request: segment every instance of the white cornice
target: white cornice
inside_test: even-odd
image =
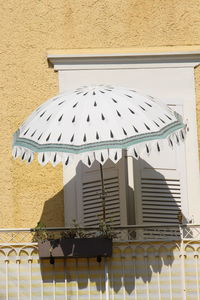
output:
[[[50,64],[56,71],[60,70],[81,69],[100,69],[139,68],[156,68],[167,67],[171,68],[176,67],[194,67],[200,64],[200,51],[196,51],[194,52],[179,52],[157,53],[137,53],[115,54],[107,54],[75,55],[53,54],[49,54],[47,57]]]

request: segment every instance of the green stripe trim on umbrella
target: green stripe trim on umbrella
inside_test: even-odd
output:
[[[104,141],[96,143],[92,143],[84,145],[80,145],[58,144],[48,144],[42,145],[32,140],[25,138],[19,138],[20,130],[16,131],[13,137],[13,146],[18,146],[30,149],[34,152],[55,152],[72,153],[77,154],[91,151],[107,149],[112,149],[119,148],[124,149],[137,144],[165,138],[176,131],[181,129],[186,126],[180,121],[176,121],[164,127],[164,128],[159,131],[154,132],[150,132],[127,138],[120,140]]]

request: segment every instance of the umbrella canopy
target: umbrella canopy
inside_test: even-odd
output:
[[[161,140],[168,138],[168,143],[173,147],[174,141],[178,143],[185,138],[185,125],[183,124],[181,116],[162,103],[150,96],[144,95],[132,89],[111,86],[109,85],[98,85],[96,86],[84,86],[68,92],[59,95],[52,98],[43,104],[31,114],[29,118],[24,122],[14,135],[13,150],[13,155],[15,158],[20,157],[29,163],[33,160],[34,152],[38,152],[38,160],[42,166],[51,161],[54,166],[60,162],[66,165],[73,161],[74,157],[78,155],[80,160],[90,168],[95,159],[101,164],[104,164],[108,158],[116,164],[122,155],[122,149],[128,149],[128,154],[138,158],[144,150],[149,154],[152,147],[156,147],[157,151],[161,151]]]

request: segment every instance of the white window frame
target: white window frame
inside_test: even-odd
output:
[[[119,70],[127,70],[131,69],[146,70],[154,70],[169,69],[169,75],[171,70],[175,69],[179,71],[179,74],[188,74],[188,85],[189,95],[188,93],[189,101],[184,101],[185,113],[185,117],[190,116],[188,125],[190,129],[186,142],[186,155],[187,177],[187,183],[189,196],[190,202],[189,200],[188,216],[193,218],[195,222],[200,222],[200,207],[199,200],[200,188],[198,156],[197,130],[196,119],[195,83],[194,74],[194,68],[200,64],[200,52],[180,52],[178,53],[161,53],[139,54],[131,53],[127,54],[99,55],[63,55],[49,54],[48,59],[50,63],[58,73],[59,77],[59,88],[62,93],[66,88],[66,83],[64,73],[70,78],[77,71],[82,74],[87,74],[88,70],[92,70],[98,75],[98,71]],[[70,215],[76,217],[76,203],[68,203],[65,196],[65,218],[66,220],[70,210]],[[69,170],[64,172],[64,184],[74,176],[74,170],[67,169]],[[134,190],[133,175],[133,171],[130,163],[129,165],[129,184]],[[80,85],[74,79],[74,83],[69,84],[70,87]],[[73,186],[70,186],[67,191],[75,192]]]

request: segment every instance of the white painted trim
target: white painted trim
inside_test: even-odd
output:
[[[135,69],[142,79],[141,73],[150,74],[151,70],[157,74],[162,67],[162,74],[166,72],[166,80],[171,73],[176,74],[176,68],[178,72],[176,76],[184,75],[183,78],[186,85],[186,93],[181,98],[179,93],[174,96],[178,105],[184,101],[184,118],[190,118],[189,125],[190,131],[187,136],[186,143],[186,154],[187,174],[188,182],[187,182],[189,198],[189,206],[188,217],[193,217],[195,222],[199,222],[200,218],[200,214],[196,207],[198,207],[198,197],[200,188],[199,183],[198,154],[196,118],[196,110],[194,82],[194,67],[200,64],[200,52],[179,52],[175,53],[131,54],[79,55],[49,55],[48,58],[51,63],[54,64],[54,69],[59,70],[58,74],[59,78],[60,92],[64,91],[68,88],[73,86],[73,81],[77,84],[88,84],[89,79],[94,78],[94,84],[99,81],[101,77],[104,79],[103,73],[109,74],[106,78],[111,79],[112,84],[116,75],[116,82],[119,81],[119,76],[114,74],[122,76],[127,73],[131,76],[129,69]],[[68,199],[66,195],[72,193],[78,193],[73,185],[72,180],[73,171],[68,169],[64,171],[64,184],[71,180],[70,187],[65,187],[65,222],[68,219],[77,218],[76,208],[74,204],[68,206]],[[171,99],[170,93],[165,96]],[[176,86],[176,79],[174,82]],[[191,155],[191,148],[193,150]],[[162,89],[162,86],[158,88]],[[69,225],[67,222],[65,225]],[[127,70],[122,70],[124,68]]]
[[[76,55],[54,54],[50,54],[47,56],[48,60],[53,67],[55,71],[62,70],[70,70],[77,69],[81,70],[94,69],[110,69],[145,68],[160,68],[165,67],[172,68],[177,67],[194,67],[200,64],[200,51],[195,51],[193,52],[179,52],[157,53],[142,53],[108,54],[94,54]]]

